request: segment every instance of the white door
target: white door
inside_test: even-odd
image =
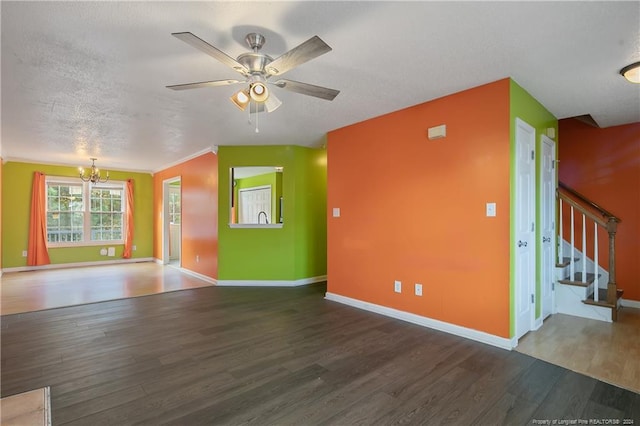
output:
[[[514,242],[515,246],[516,306],[516,338],[518,339],[533,328],[535,309],[535,204],[535,129],[520,119],[516,119],[516,192],[515,196],[516,210],[515,226],[516,230]]]
[[[540,273],[541,281],[541,306],[543,319],[553,313],[554,297],[553,273],[555,266],[555,177],[555,141],[542,134],[542,147],[541,170],[540,182],[541,186],[541,210],[540,214],[541,222],[540,242],[541,246],[541,269]]]
[[[244,224],[271,224],[271,186],[256,187],[238,190],[238,211],[239,223]]]

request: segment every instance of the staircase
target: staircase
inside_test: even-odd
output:
[[[556,267],[556,279],[557,285],[555,289],[556,312],[610,322],[616,321],[623,290],[617,288],[615,277],[615,237],[617,230],[617,225],[622,220],[561,182],[559,182],[558,195],[559,226],[558,231],[558,257]],[[608,237],[608,270],[599,266],[599,251]],[[592,254],[591,258],[587,256],[588,251]],[[576,246],[579,241],[580,247]]]

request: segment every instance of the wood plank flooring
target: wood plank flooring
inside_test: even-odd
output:
[[[521,352],[625,388],[640,393],[640,309],[625,307],[618,312],[618,322],[610,323],[560,314],[550,316],[539,330],[527,334],[520,340],[516,350]]]
[[[95,266],[6,273],[0,278],[0,311],[2,315],[47,309],[133,297],[212,285],[211,283],[181,272],[178,268],[164,267],[153,262],[142,262],[102,266]]]
[[[627,418],[640,425],[640,395],[514,351],[508,351],[324,300],[325,284],[293,288],[240,288],[208,287],[71,307],[3,316],[1,326],[1,396],[5,396],[50,385],[53,425],[218,425],[253,424],[259,425],[378,424],[533,424],[533,420],[574,419],[615,419],[621,423]]]

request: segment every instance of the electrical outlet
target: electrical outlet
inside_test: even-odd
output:
[[[397,293],[401,293],[402,289],[402,286],[401,281],[396,280],[394,283],[394,291]]]
[[[418,283],[416,283],[415,286],[415,295],[420,296],[422,296],[422,284]]]
[[[22,253],[22,257],[27,257],[28,255],[27,250],[23,250]]]
[[[196,255],[196,263],[199,263],[199,255]]]
[[[132,245],[132,251],[136,251],[137,250],[137,246],[136,245]]]

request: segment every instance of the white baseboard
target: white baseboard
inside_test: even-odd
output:
[[[186,274],[197,278],[207,282],[211,284],[217,285],[218,281],[215,279],[199,273],[180,267],[181,268],[177,268],[177,269]]]
[[[630,300],[622,298],[620,300],[623,307],[627,307],[640,309],[640,301]]]
[[[150,262],[155,260],[151,256],[146,258],[117,259],[102,261],[80,262],[53,264],[34,266],[29,266],[5,268],[1,271],[5,273],[30,271],[45,270],[56,269],[73,268],[93,266],[103,266],[115,264],[135,263]]]
[[[536,318],[534,324],[533,331],[536,331],[542,327],[543,323],[543,319],[541,315],[540,317]]]
[[[447,333],[477,341],[504,349],[511,350],[517,346],[517,339],[510,339],[501,337],[480,331],[448,323],[430,318],[359,300],[327,292],[325,296],[325,299],[383,315]]]
[[[328,280],[326,275],[325,275],[295,280],[217,280],[217,286],[233,286],[256,287],[295,287]]]

